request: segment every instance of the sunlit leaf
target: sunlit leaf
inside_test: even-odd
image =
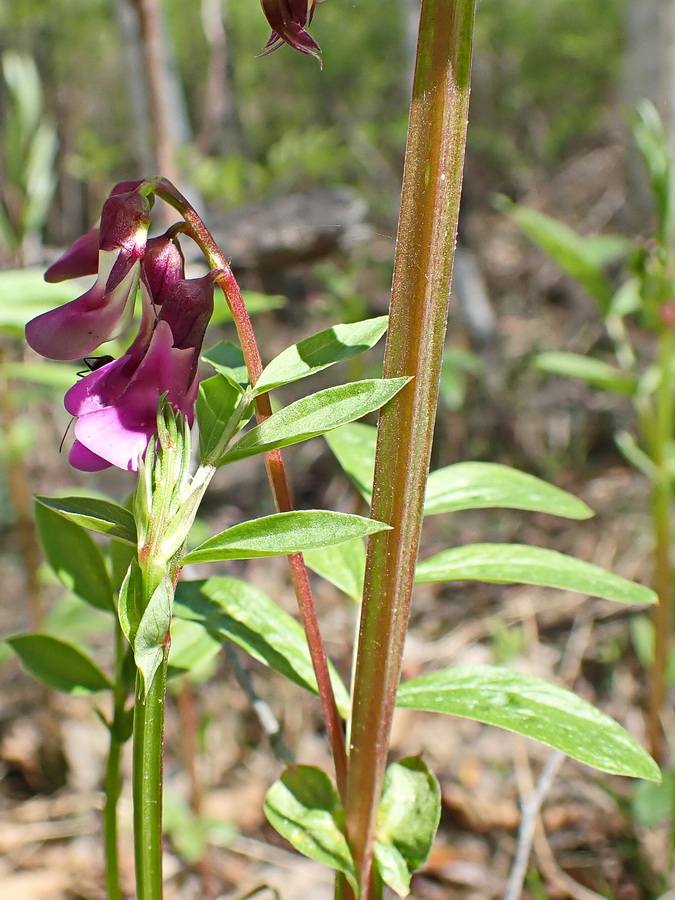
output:
[[[301,510],[275,514],[247,521],[232,527],[205,542],[186,555],[182,561],[186,564],[191,563],[285,555],[337,544],[380,531],[390,527],[383,523],[355,515],[323,510]]]
[[[570,691],[533,676],[489,666],[466,666],[429,673],[401,684],[398,689],[397,706],[451,714],[498,726],[540,741],[602,771],[654,781],[660,781],[660,772],[656,763],[637,742],[612,719]]]
[[[202,623],[212,635],[222,641],[231,640],[255,658],[307,690],[317,693],[316,681],[305,635],[301,624],[254,586],[232,578],[212,578],[205,581],[182,581],[178,583],[173,613],[178,617]],[[329,666],[338,709],[345,717],[349,707],[349,695],[334,667]]]
[[[267,792],[264,807],[265,814],[273,827],[303,855],[344,873],[352,887],[356,890],[354,864],[344,831],[344,814],[335,788],[327,775],[315,767],[298,765],[287,768],[277,782]]]
[[[287,348],[267,365],[254,387],[254,393],[258,394],[311,375],[339,362],[347,360],[371,348],[382,336],[386,330],[388,318],[384,316],[355,323],[336,325]]]
[[[579,592],[613,601],[636,604],[656,603],[656,596],[652,590],[609,572],[595,565],[549,549],[515,544],[473,544],[444,551],[417,564],[415,583],[428,583],[452,581],[477,581],[508,584],[517,583],[536,585]]]

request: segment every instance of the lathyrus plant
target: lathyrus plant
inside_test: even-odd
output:
[[[622,235],[581,236],[560,222],[541,213],[502,200],[498,202],[534,243],[549,254],[566,273],[575,279],[596,302],[612,346],[612,359],[596,358],[568,352],[548,352],[537,355],[534,365],[542,371],[582,380],[600,391],[631,399],[635,414],[635,433],[625,430],[615,434],[616,444],[627,461],[646,477],[651,486],[650,498],[654,553],[653,586],[660,600],[653,610],[651,646],[644,654],[650,666],[648,726],[649,744],[652,755],[665,763],[672,753],[672,746],[667,753],[661,719],[664,707],[667,671],[673,631],[672,512],[675,408],[673,367],[675,359],[675,189],[673,159],[658,113],[646,100],[637,107],[632,122],[634,139],[647,173],[655,215],[654,233],[631,241]],[[617,289],[606,273],[606,265],[623,259],[625,276]],[[647,332],[653,340],[637,339]]]
[[[85,295],[32,321],[27,327],[28,343],[49,358],[91,357],[101,344],[128,328],[138,297],[142,309],[138,333],[120,359],[101,359],[66,394],[66,407],[76,419],[70,463],[89,472],[112,466],[138,474],[129,509],[96,497],[38,498],[37,517],[48,561],[83,601],[110,613],[116,662],[105,672],[84,648],[46,633],[13,636],[9,642],[27,668],[52,688],[110,693],[110,712],[100,715],[110,733],[104,818],[108,896],[122,898],[117,861],[117,815],[121,745],[132,736],[136,896],[142,900],[162,897],[162,739],[166,682],[171,670],[188,670],[230,640],[300,687],[319,694],[334,763],[333,774],[303,765],[290,765],[268,792],[265,807],[269,820],[299,851],[336,869],[335,897],[381,899],[385,883],[403,897],[430,850],[440,817],[439,784],[419,756],[386,764],[394,705],[470,717],[534,737],[604,771],[659,780],[656,763],[612,720],[574,695],[538,679],[491,667],[446,669],[398,684],[413,582],[482,579],[562,587],[629,603],[652,603],[651,590],[546,549],[485,544],[454,548],[416,565],[422,515],[501,505],[583,519],[591,513],[580,501],[524,473],[488,464],[461,463],[427,476],[444,337],[463,163],[474,9],[472,0],[423,0],[384,376],[327,388],[272,412],[269,393],[371,348],[386,330],[384,318],[333,327],[293,345],[263,367],[247,311],[229,265],[193,207],[162,177],[120,184],[104,204],[100,226],[81,239],[47,273],[53,279],[91,272],[98,279]],[[372,504],[369,519],[325,510],[293,510],[281,449],[323,434]],[[255,455],[263,455],[277,512],[229,528],[188,551],[185,546],[200,502],[218,468]],[[360,626],[350,690],[327,660],[303,554],[315,570],[361,601]],[[182,566],[286,554],[299,603],[300,623],[253,586],[228,576],[181,582]],[[275,34],[305,52],[318,53],[303,34],[314,4],[286,0],[276,5]],[[240,347],[221,343],[202,355],[216,285],[224,293],[236,326]],[[179,244],[194,240],[208,262],[209,274],[186,280]],[[168,203],[182,219],[160,238],[147,239],[156,200]],[[172,655],[171,634],[190,632],[192,653]],[[194,416],[199,424],[199,465],[191,468],[190,430]],[[377,434],[353,422],[381,408]],[[216,370],[214,376],[199,382],[199,355]],[[88,529],[108,539],[108,560]]]

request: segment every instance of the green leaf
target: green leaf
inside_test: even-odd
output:
[[[221,341],[209,350],[202,354],[201,358],[215,368],[240,394],[244,393],[249,383],[247,370],[241,348],[230,341]]]
[[[374,850],[376,864],[383,881],[403,898],[409,894],[411,876],[428,858],[439,823],[441,808],[441,795],[439,783],[419,756],[395,762],[387,768],[384,779],[382,796],[377,814],[377,838]]]
[[[209,677],[213,674],[215,657],[221,650],[221,641],[212,635],[202,623],[174,617],[171,624],[171,642],[169,659],[170,675],[189,673],[196,682],[203,680],[204,676]]]
[[[133,557],[130,564],[120,589],[118,603],[118,613],[121,628],[130,645],[133,647],[137,631],[144,611],[143,582],[142,573],[137,558]]]
[[[669,140],[658,112],[649,100],[644,99],[637,105],[632,122],[633,137],[648,172],[651,191],[656,206],[659,237],[663,244],[670,243],[673,235],[675,206],[673,199],[673,168],[672,151]]]
[[[223,464],[307,440],[360,417],[379,408],[394,396],[407,382],[407,378],[365,380],[330,388],[304,398],[280,410],[252,429],[235,443],[218,463]]]
[[[620,395],[630,397],[635,395],[638,385],[638,380],[634,375],[625,372],[603,361],[573,353],[552,351],[537,355],[534,362],[535,368],[553,374],[565,377],[578,379],[599,389]]]
[[[344,472],[349,476],[364,499],[370,504],[372,497],[377,431],[376,427],[360,423],[350,423],[325,435],[325,439]]]
[[[268,391],[311,375],[339,362],[347,360],[368,350],[378,342],[386,330],[388,317],[384,316],[350,324],[336,325],[287,348],[267,365],[254,387],[254,395]]]
[[[111,682],[92,660],[79,649],[71,644],[46,634],[34,633],[9,638],[7,642],[17,654],[25,667],[38,681],[52,689],[70,693],[78,691],[95,692],[112,688]]]
[[[549,549],[516,544],[472,544],[444,551],[418,564],[415,579],[416,583],[431,583],[449,581],[478,581],[504,584],[521,583],[575,591],[613,601],[636,604],[654,603],[658,600],[652,590],[609,572],[597,566]]]
[[[590,296],[594,298],[603,313],[609,309],[613,294],[612,284],[603,270],[608,263],[628,253],[631,241],[621,235],[580,235],[563,223],[540,212],[510,202],[504,196],[497,199],[497,207],[510,216],[533,243],[553,258],[563,271],[581,284]]]
[[[146,693],[150,690],[153,680],[167,649],[167,641],[171,620],[174,591],[171,578],[166,574],[153,593],[141,617],[133,642],[134,657],[137,667],[142,674]]]
[[[660,781],[659,768],[651,757],[612,719],[571,692],[533,676],[489,666],[466,666],[430,673],[401,684],[398,690],[397,706],[451,714],[498,726],[535,739],[602,771],[654,781]]]
[[[84,528],[39,502],[35,506],[36,523],[42,547],[49,564],[66,587],[92,606],[109,611],[114,610],[114,602],[111,584],[101,550]]]
[[[327,775],[316,767],[295,765],[287,768],[279,779],[268,791],[265,799],[264,810],[270,824],[303,855],[344,873],[353,889],[357,891],[354,864],[344,831],[344,814],[335,788]]]
[[[229,578],[213,578],[203,581],[180,581],[177,586],[174,613],[177,617],[202,623],[219,641],[231,640],[260,662],[268,666],[307,690],[317,693],[317,686],[305,635],[301,625],[258,589],[244,582]],[[349,706],[349,695],[334,667],[329,665],[336,701],[341,714],[346,717]]]
[[[366,559],[366,552],[363,540],[359,538],[336,545],[303,552],[304,561],[310,569],[336,587],[358,603],[362,598]]]
[[[201,381],[196,402],[196,415],[199,427],[200,456],[203,463],[208,464],[218,455],[224,432],[233,424],[232,419],[241,401],[242,393],[223,374],[217,374],[211,378]],[[250,417],[250,412],[236,423],[235,430],[244,425]]]
[[[110,501],[91,497],[78,497],[48,498],[36,495],[37,502],[82,527],[124,542],[135,547],[137,541],[135,521],[130,511]]]
[[[225,560],[267,557],[301,552],[344,542],[389,528],[386,524],[355,515],[323,510],[301,510],[275,514],[251,520],[232,527],[205,542],[186,555],[183,560],[184,564]]]
[[[500,464],[477,462],[466,462],[455,464],[432,472],[428,478],[424,510],[425,516],[466,509],[491,508],[498,507],[542,512],[574,519],[586,519],[593,515],[592,510],[583,502],[570,494],[531,475]]]

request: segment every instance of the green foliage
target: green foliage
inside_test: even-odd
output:
[[[74,523],[92,531],[114,538],[135,547],[137,542],[135,522],[131,513],[126,509],[110,501],[93,497],[78,497],[48,498],[36,496],[36,501],[45,507],[54,511]]]
[[[366,555],[364,541],[360,538],[335,545],[304,551],[303,556],[306,565],[312,570],[335,586],[356,602],[360,602],[362,595],[366,561]]]
[[[310,439],[361,417],[379,408],[396,394],[407,382],[407,378],[373,379],[333,387],[305,397],[282,409],[249,431],[232,446],[217,463],[221,465]]]
[[[401,760],[389,766],[386,771],[383,784],[382,797],[378,810],[377,825],[377,836],[374,852],[375,863],[383,881],[403,898],[410,893],[410,880],[412,875],[428,858],[439,823],[441,808],[441,795],[439,783],[420,757],[416,756]]]
[[[267,792],[264,808],[266,816],[275,829],[305,856],[344,873],[353,889],[357,890],[354,865],[345,834],[344,815],[336,790],[329,778],[322,770],[313,767],[296,765],[287,768],[279,780]]]
[[[48,562],[65,586],[86,602],[100,609],[112,611],[114,607],[112,587],[102,552],[82,526],[65,518],[57,512],[41,503],[36,503],[35,510],[36,523],[41,544]]]
[[[267,365],[255,385],[253,393],[256,395],[312,375],[339,362],[351,359],[374,346],[385,333],[387,326],[387,316],[353,323],[333,326],[296,344],[291,345]]]
[[[212,578],[205,581],[181,581],[177,586],[174,612],[177,617],[200,623],[210,634],[221,642],[231,640],[260,662],[269,666],[301,687],[317,693],[316,681],[304,632],[300,624],[263,593],[253,586],[232,578]],[[331,668],[331,677],[338,707],[345,717],[349,707],[349,697],[337,673]]]
[[[55,161],[57,148],[56,131],[44,115],[42,91],[39,73],[33,60],[27,55],[6,50],[2,57],[2,70],[7,89],[8,101],[2,127],[2,159],[3,185],[0,189],[0,240],[6,247],[20,256],[36,249],[29,247],[29,241],[35,243],[39,240],[55,185]]]
[[[183,564],[286,555],[338,544],[368,535],[390,527],[382,523],[355,515],[322,510],[301,510],[262,517],[238,524],[210,539],[183,557]]]
[[[523,583],[575,591],[618,602],[640,604],[655,603],[657,598],[652,590],[604,570],[597,566],[546,548],[514,544],[473,544],[449,549],[419,563],[416,570],[416,583],[473,580],[502,584]]]
[[[396,704],[401,707],[447,713],[498,726],[540,741],[600,770],[660,782],[660,772],[654,760],[616,723],[603,713],[572,693],[533,676],[487,666],[465,666],[427,674],[400,684]]]
[[[46,686],[55,690],[71,693],[76,692],[94,692],[112,689],[111,682],[89,657],[82,651],[71,644],[49,635],[36,633],[9,638],[7,642],[19,657],[22,663],[36,679]]]

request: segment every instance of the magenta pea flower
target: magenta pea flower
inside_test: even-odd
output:
[[[321,64],[320,54],[321,50],[319,46],[307,31],[305,26],[311,24],[316,3],[321,0],[261,0],[263,11],[272,29],[272,33],[264,48],[262,55],[271,53],[285,43],[302,53],[316,57]]]
[[[78,239],[66,253],[46,271],[47,281],[57,281],[86,274],[98,273],[96,283],[84,294],[69,303],[38,316],[26,325],[26,338],[30,346],[43,356],[53,359],[70,360],[89,356],[100,344],[112,339],[122,332],[131,321],[150,221],[151,201],[138,188],[144,182],[124,182],[115,188],[103,206],[100,226]],[[93,254],[96,242],[98,247],[96,260]]]
[[[77,418],[74,443],[68,456],[72,466],[85,471],[97,471],[113,465],[125,470],[136,471],[150,439],[156,431],[157,410],[160,397],[164,394],[175,410],[183,413],[192,426],[199,381],[197,367],[203,339],[213,308],[213,285],[218,269],[202,278],[174,281],[166,286],[157,318],[154,322],[152,299],[146,287],[141,287],[144,298],[144,314],[139,335],[124,356],[98,369],[75,384],[65,395],[65,409]]]

